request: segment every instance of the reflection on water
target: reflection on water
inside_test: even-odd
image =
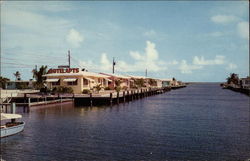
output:
[[[40,108],[33,108],[30,113],[24,113],[23,115],[26,126],[24,131],[17,135],[7,138],[1,139],[1,154],[3,159],[8,160],[244,160],[250,157],[250,126],[249,97],[239,93],[221,89],[218,84],[195,84],[182,89],[172,91],[164,94],[158,95],[111,107],[75,107],[70,103],[54,106],[56,105]]]

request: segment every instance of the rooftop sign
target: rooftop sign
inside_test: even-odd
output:
[[[56,73],[79,73],[79,68],[68,68],[62,69],[64,68],[56,69],[52,69],[52,68],[48,70],[47,74]]]

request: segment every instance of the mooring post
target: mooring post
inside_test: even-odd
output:
[[[110,106],[112,106],[112,93],[110,93]]]
[[[11,113],[14,114],[16,113],[16,105],[14,101],[12,104],[11,102]]]
[[[131,101],[133,101],[133,90],[131,90]]]
[[[31,102],[31,98],[29,96],[28,101],[28,107],[29,107]]]
[[[46,95],[44,99],[45,103],[46,105],[47,103],[47,99]]]
[[[93,104],[92,99],[92,93],[90,93],[90,106],[92,107]]]
[[[26,103],[26,97],[27,97],[26,93],[24,93],[24,103]]]
[[[119,92],[117,92],[117,104],[119,104]]]
[[[5,113],[9,112],[8,111],[8,105],[5,105]]]
[[[125,91],[123,91],[123,100],[125,104]]]
[[[129,103],[129,91],[127,91],[127,99]],[[126,96],[125,95],[125,97],[126,97]]]

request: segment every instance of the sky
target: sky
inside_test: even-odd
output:
[[[69,49],[71,53],[71,67],[85,68],[89,71],[112,73],[112,58],[116,60],[115,73],[144,76],[147,69],[147,76],[155,78],[174,78],[187,82],[224,82],[230,73],[237,73],[241,77],[249,76],[249,10],[247,1],[123,1],[37,1],[1,1],[1,75],[15,81],[14,72],[19,71],[23,80],[32,79],[32,70],[36,66],[46,65],[50,68],[55,68],[59,65],[67,65],[67,54]]]

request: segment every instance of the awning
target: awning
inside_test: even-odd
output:
[[[5,120],[12,119],[22,118],[22,116],[18,114],[13,114],[1,113],[1,120]]]
[[[103,78],[109,82],[111,82],[113,81],[107,78]]]
[[[86,79],[92,82],[95,82],[95,80],[90,78],[85,78],[87,77],[83,78]]]
[[[58,82],[59,79],[47,79],[46,82]]]
[[[77,78],[66,78],[62,81],[67,82],[73,82],[77,80]]]

